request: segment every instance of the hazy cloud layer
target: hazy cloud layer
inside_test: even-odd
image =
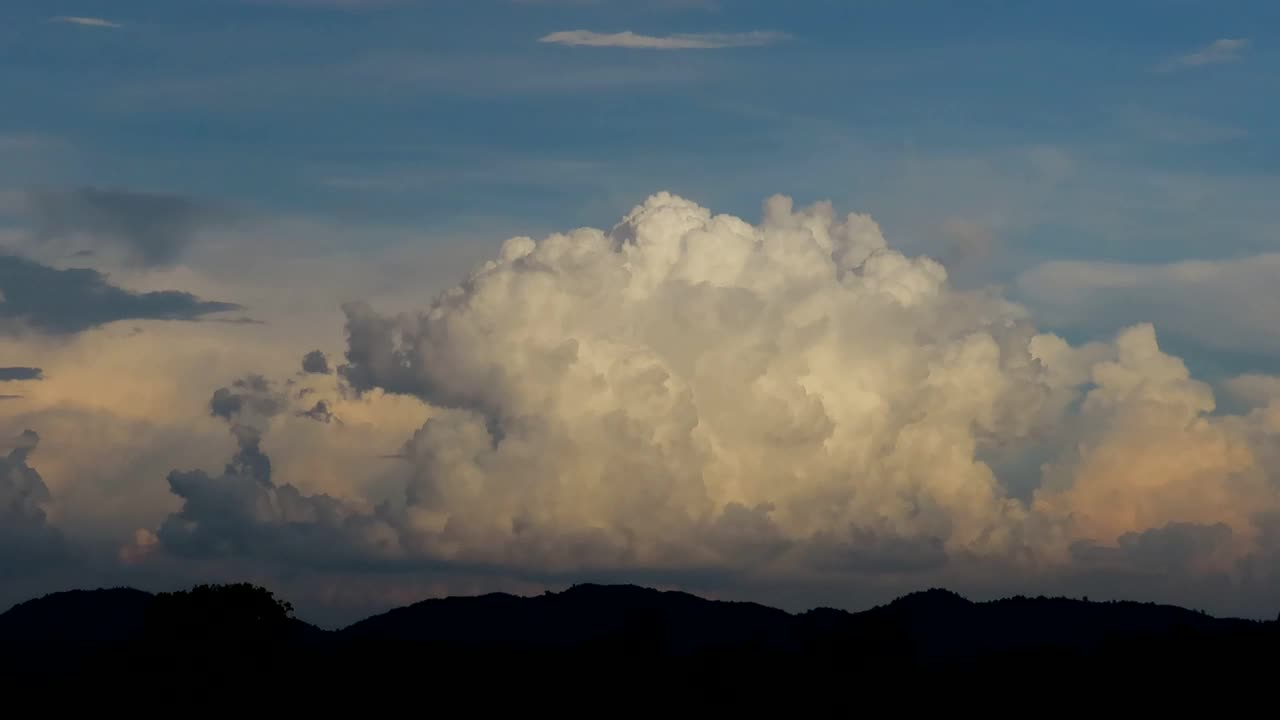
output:
[[[788,39],[786,34],[777,32],[723,33],[681,34],[662,36],[641,35],[628,31],[616,33],[602,33],[586,30],[574,30],[551,33],[541,38],[539,42],[571,46],[666,50],[717,49],[766,46]]]
[[[77,249],[83,251],[102,244],[112,245],[123,251],[127,260],[149,265],[172,263],[178,259],[200,230],[224,224],[231,219],[230,213],[182,196],[106,189],[81,188],[67,191],[31,191],[21,195],[15,209],[30,223],[37,242],[62,244],[69,251]]]
[[[1018,277],[1018,289],[1034,304],[1044,320],[1060,327],[1097,332],[1128,324],[1150,320],[1164,332],[1220,350],[1256,352],[1280,355],[1280,319],[1280,254],[1271,253],[1249,257],[1214,260],[1193,260],[1151,265],[1093,262],[1053,261],[1032,268]]]
[[[132,292],[111,284],[103,274],[91,269],[58,269],[16,256],[0,255],[0,334],[15,334],[28,331],[56,334],[74,333],[104,324],[127,319],[196,320],[211,314],[242,309],[233,303],[204,301],[189,293],[178,291]]]

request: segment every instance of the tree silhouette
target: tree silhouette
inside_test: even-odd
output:
[[[190,590],[158,594],[148,609],[145,624],[146,635],[153,643],[197,645],[209,647],[242,647],[248,645],[278,644],[286,640],[291,625],[293,608],[290,603],[278,599],[267,589],[246,583],[219,585],[198,585]]]

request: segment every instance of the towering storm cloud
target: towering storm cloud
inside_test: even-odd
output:
[[[388,317],[359,302],[346,306],[349,347],[338,375],[356,390],[415,395],[428,405],[431,418],[404,444],[404,497],[371,511],[345,501],[306,496],[230,464],[222,479],[198,473],[171,475],[170,484],[187,506],[167,524],[161,538],[224,536],[201,544],[262,554],[315,541],[306,555],[568,572],[586,569],[713,569],[733,573],[917,573],[957,566],[1052,571],[1161,562],[1191,572],[1231,572],[1274,551],[1280,490],[1275,474],[1280,404],[1271,399],[1243,415],[1218,414],[1210,387],[1192,378],[1181,361],[1162,352],[1151,325],[1130,327],[1111,341],[1078,346],[1037,330],[1025,310],[990,291],[958,292],[939,263],[888,248],[877,224],[864,214],[838,217],[827,203],[796,210],[788,198],[770,198],[759,226],[712,212],[679,197],[658,193],[609,230],[583,229],[542,239],[514,238],[489,262],[422,312]],[[257,402],[230,390],[213,400],[230,421]],[[234,509],[235,523],[217,514]],[[236,544],[248,532],[258,542]]]
[[[0,455],[0,578],[46,566],[53,560],[62,558],[65,548],[61,534],[47,522],[45,507],[51,500],[48,489],[39,473],[29,463],[29,458],[39,444],[40,439],[38,433],[28,430],[10,441],[0,444],[0,448],[7,449],[7,455]]]
[[[288,398],[263,377],[250,375],[216,391],[210,401],[210,413],[227,421],[238,448],[219,476],[201,470],[173,471],[168,476],[170,491],[184,501],[182,509],[168,518],[154,537],[169,552],[187,558],[254,557],[262,560],[329,568],[352,554],[364,562],[378,555],[364,545],[377,549],[379,520],[364,517],[348,504],[324,495],[307,496],[289,484],[278,485],[273,481],[271,461],[260,445],[272,419],[287,408]]]

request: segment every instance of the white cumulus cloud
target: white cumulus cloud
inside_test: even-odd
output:
[[[185,505],[156,535],[171,551],[193,555],[231,553],[289,563],[368,568],[379,564],[506,568],[525,574],[591,571],[718,571],[742,576],[879,577],[978,568],[1009,581],[1099,564],[1156,562],[1183,572],[1230,572],[1242,561],[1276,551],[1268,519],[1280,510],[1280,399],[1261,401],[1241,415],[1219,413],[1212,389],[1160,348],[1154,326],[1139,322],[1105,341],[1078,346],[1036,329],[1030,312],[990,291],[958,291],[940,263],[891,249],[870,216],[837,214],[827,202],[797,209],[787,197],[770,198],[757,225],[660,192],[612,227],[510,239],[494,258],[418,312],[386,315],[361,302],[346,306],[348,346],[338,375],[356,391],[414,396],[430,415],[400,451],[399,498],[371,506],[353,498],[308,493],[267,473],[287,470],[266,460],[270,426],[305,422],[316,432],[342,431],[281,410],[251,436],[237,435],[240,452],[222,475],[191,471],[169,476]],[[1045,458],[1017,479],[995,459],[1024,448]]]

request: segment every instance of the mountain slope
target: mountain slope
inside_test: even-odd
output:
[[[153,600],[153,594],[129,588],[75,590],[51,594],[19,604],[0,615],[0,646],[35,644],[62,646],[132,641],[143,634],[145,612]]]
[[[563,592],[525,598],[501,594],[476,597],[428,600],[361,621],[337,633],[341,640],[355,642],[425,643],[449,648],[566,651],[625,646],[628,650],[680,656],[713,651],[745,651],[752,648],[786,649],[794,645],[792,616],[783,611],[755,604],[712,601],[681,592],[665,592],[633,586],[578,585]]]
[[[264,590],[235,585],[232,592],[206,587],[158,596],[130,589],[59,593],[18,605],[0,617],[0,677],[32,677],[56,666],[59,676],[106,677],[144,672],[179,680],[230,675],[265,682],[289,673],[308,679],[330,678],[357,683],[414,682],[419,677],[476,678],[495,674],[527,677],[570,667],[627,677],[619,668],[638,666],[705,680],[711,672],[738,678],[768,673],[802,679],[945,677],[1043,677],[1086,670],[1115,678],[1141,673],[1242,678],[1270,667],[1280,648],[1280,623],[1221,619],[1176,607],[1128,602],[1095,603],[1059,598],[1012,598],[979,604],[941,589],[915,593],[860,613],[820,607],[797,615],[753,603],[714,601],[687,594],[630,586],[580,585],[528,598],[502,594],[428,600],[368,618],[339,631],[326,632],[288,616],[287,605]]]

